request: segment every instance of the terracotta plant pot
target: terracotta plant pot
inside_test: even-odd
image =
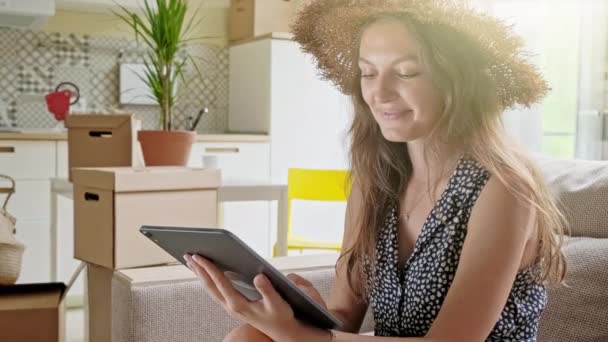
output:
[[[138,132],[138,139],[141,145],[142,150],[146,166],[186,166],[188,162],[192,145],[195,140],[196,133],[192,131],[172,131],[150,130],[143,130]]]

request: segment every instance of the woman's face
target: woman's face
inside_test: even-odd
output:
[[[369,107],[385,138],[390,141],[397,142],[410,142],[425,138],[433,128],[443,108],[443,102],[438,92],[432,83],[428,72],[418,60],[418,47],[414,38],[403,24],[394,19],[381,19],[367,27],[362,34],[359,49],[360,58],[358,62],[361,74],[361,86],[363,98]]]

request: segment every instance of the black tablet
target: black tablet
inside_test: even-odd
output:
[[[224,229],[190,228],[147,226],[142,226],[139,231],[186,266],[186,261],[182,258],[186,254],[198,254],[215,263],[232,282],[234,288],[250,300],[256,300],[262,297],[253,285],[253,278],[262,272],[271,282],[277,291],[291,306],[294,311],[295,317],[316,327],[326,329],[339,329],[342,323],[306,294],[263,258],[232,233]]]

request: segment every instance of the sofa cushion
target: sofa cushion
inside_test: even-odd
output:
[[[543,173],[550,189],[558,199],[570,226],[571,236],[582,236],[600,238],[608,238],[608,161],[561,160],[537,158],[537,162]]]
[[[568,262],[568,269],[566,277],[566,285],[548,289],[548,303],[540,322],[539,331],[539,342],[574,342],[608,341],[608,239],[576,238],[569,238],[564,247],[564,251]]]

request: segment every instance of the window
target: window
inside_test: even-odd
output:
[[[547,97],[539,104],[530,109],[516,108],[505,113],[505,123],[513,135],[534,152],[540,152],[551,157],[564,158],[580,157],[585,158],[597,158],[601,151],[589,151],[590,146],[601,146],[601,122],[597,117],[604,109],[606,98],[605,72],[608,61],[606,52],[608,43],[608,5],[602,0],[490,0],[479,6],[514,26],[514,30],[525,38],[527,50],[531,53],[530,61],[538,67],[548,82],[551,90]],[[589,124],[588,120],[598,120],[598,124]],[[594,118],[590,113],[596,113]]]

